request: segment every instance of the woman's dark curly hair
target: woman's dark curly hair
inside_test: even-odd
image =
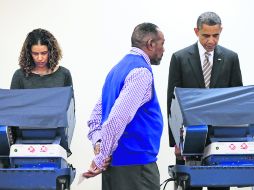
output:
[[[32,57],[31,53],[31,49],[33,45],[47,45],[49,54],[48,63],[47,67],[53,71],[56,66],[57,66],[59,61],[62,57],[62,52],[56,39],[49,31],[40,28],[34,30],[28,34],[24,42],[22,49],[20,53],[19,62],[19,64],[26,76],[30,75],[31,71],[35,68],[35,64]]]

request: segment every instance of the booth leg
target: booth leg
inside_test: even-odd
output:
[[[187,190],[187,188],[186,181],[182,180],[183,181],[179,180],[181,181],[176,181],[174,184],[174,190]]]
[[[69,177],[67,176],[62,176],[58,178],[57,181],[57,186],[56,190],[70,190],[70,184]]]

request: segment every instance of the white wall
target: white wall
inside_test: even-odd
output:
[[[161,28],[165,35],[165,54],[160,66],[154,67],[154,71],[157,91],[165,119],[165,127],[162,139],[158,162],[162,181],[169,177],[167,171],[167,166],[174,163],[174,157],[173,150],[168,148],[168,143],[166,117],[166,95],[168,70],[171,54],[175,51],[191,44],[197,40],[193,30],[198,16],[205,11],[215,11],[221,16],[224,28],[219,43],[239,53],[240,62],[245,86],[254,84],[254,80],[252,76],[253,64],[252,59],[254,39],[253,37],[254,31],[253,23],[254,13],[253,9],[254,1],[250,0],[198,0],[192,1],[176,0],[130,0],[126,1],[114,0],[95,0],[91,1],[81,0],[0,0],[0,88],[9,88],[12,75],[18,67],[18,58],[20,50],[27,33],[36,28],[44,28],[52,32],[58,40],[63,50],[63,57],[61,64],[70,70],[73,78],[76,100],[76,110],[77,122],[72,144],[73,154],[69,160],[77,169],[77,177],[72,186],[73,190],[100,190],[100,177],[85,180],[81,185],[77,186],[78,175],[88,167],[93,156],[91,144],[86,137],[88,130],[86,124],[92,109],[98,98],[105,76],[109,70],[130,49],[130,38],[133,28],[141,22],[153,22]],[[170,184],[167,189],[173,189]]]

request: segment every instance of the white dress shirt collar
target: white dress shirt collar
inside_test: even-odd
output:
[[[200,57],[201,63],[203,63],[205,58],[205,53],[207,52],[200,42],[198,40],[198,48]],[[214,51],[210,52],[208,53],[210,53],[209,60],[212,65],[213,63],[213,61]]]

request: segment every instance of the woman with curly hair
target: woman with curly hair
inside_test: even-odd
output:
[[[72,86],[72,78],[69,70],[59,65],[59,61],[62,57],[62,52],[56,39],[49,31],[40,28],[34,30],[28,34],[23,45],[22,49],[20,53],[19,62],[20,69],[16,70],[12,78],[11,89],[21,89],[42,88],[59,87],[68,86]]]

